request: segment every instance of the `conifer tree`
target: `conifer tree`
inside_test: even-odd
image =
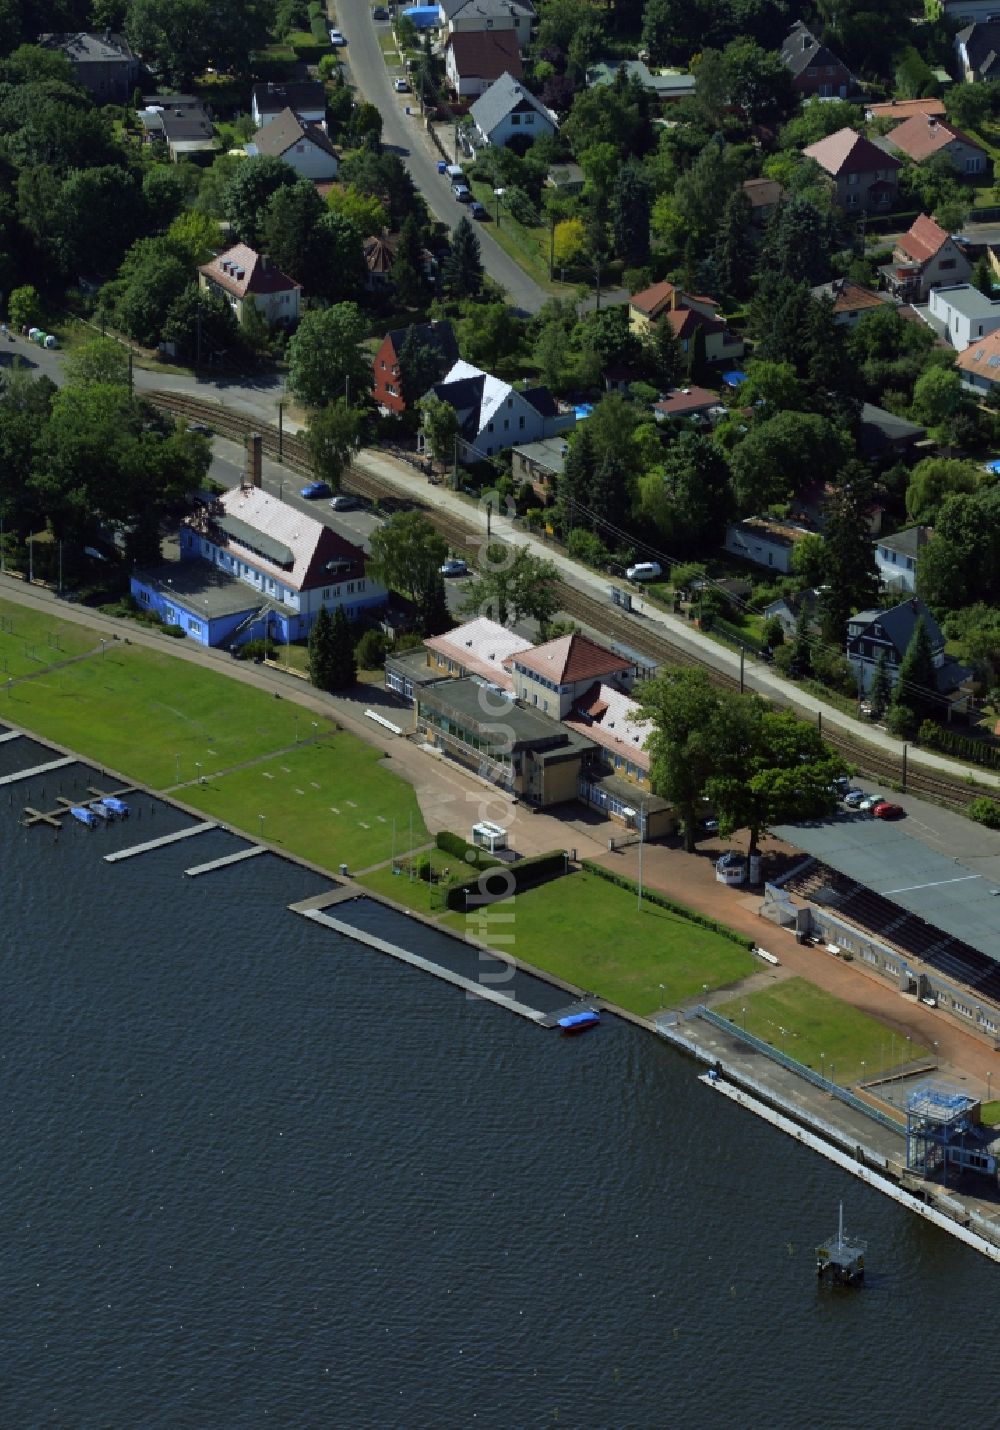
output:
[[[450,294],[457,298],[476,297],[482,289],[483,269],[479,240],[468,218],[463,216],[453,232],[450,251],[443,265],[444,282]]]
[[[327,688],[333,691],[342,691],[350,688],[356,683],[357,673],[353,642],[349,623],[343,605],[338,605],[334,612],[331,625],[331,668],[332,684]]]
[[[329,611],[324,605],[318,613],[309,636],[308,645],[308,666],[310,681],[316,688],[326,691],[334,690],[335,660],[333,641],[333,626]]]
[[[886,654],[884,649],[879,656],[869,696],[873,715],[876,720],[881,719],[890,705],[892,694],[892,689],[887,665]]]

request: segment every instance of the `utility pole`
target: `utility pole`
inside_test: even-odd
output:
[[[554,235],[556,223],[555,213],[550,213],[550,232],[549,255],[549,282],[553,281],[554,271]]]
[[[350,376],[349,374],[345,376],[345,401],[347,406],[350,407],[350,403],[351,399],[350,394]]]
[[[486,527],[487,541],[489,541],[491,537],[491,524],[492,504],[491,500],[487,500],[486,505]]]
[[[63,542],[61,538],[58,543],[58,593],[61,598],[63,592]]]
[[[134,373],[133,369],[134,363],[134,353],[130,347],[128,355],[128,384],[130,397],[134,392]]]
[[[744,694],[744,674],[745,652],[744,648],[741,645],[740,652],[740,665],[739,688],[740,693]]]
[[[901,784],[902,792],[906,793],[907,785],[907,766],[908,744],[904,742],[902,753],[902,771]]]
[[[283,463],[283,401],[279,400],[278,405],[278,461]]]
[[[196,301],[196,344],[195,367],[200,369],[201,363],[202,335],[202,319],[200,289]]]
[[[453,487],[456,491],[459,485],[458,466],[458,438],[457,435],[453,438]]]

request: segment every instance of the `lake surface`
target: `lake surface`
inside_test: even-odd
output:
[[[654,1038],[611,1017],[587,1037],[568,1041],[288,912],[286,905],[323,889],[320,878],[269,854],[192,881],[182,871],[243,845],[220,830],[111,866],[101,856],[193,821],[144,796],[131,822],[102,830],[18,828],[20,807],[82,792],[97,774],[78,765],[0,791],[0,1092],[4,1154],[0,1169],[0,1423],[2,1427],[432,1427],[893,1426],[955,1423],[959,1390],[940,1373],[940,1346],[983,1345],[983,1314],[1000,1288],[999,1269],[697,1083],[697,1066]],[[841,1197],[849,1229],[869,1239],[869,1284],[857,1294],[817,1286],[812,1249],[834,1226]],[[364,903],[336,911],[419,950],[464,959],[453,941]],[[0,744],[0,774],[52,758],[42,746]],[[551,1008],[566,998],[524,979],[517,995]]]

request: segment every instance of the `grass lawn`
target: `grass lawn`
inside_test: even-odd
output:
[[[239,827],[333,871],[344,861],[353,872],[392,857],[394,820],[396,853],[408,848],[411,817],[414,846],[430,840],[411,785],[384,766],[382,753],[347,733],[340,732],[238,771],[216,777],[208,775],[207,783],[184,791],[186,799],[212,817]]]
[[[400,831],[397,826],[397,853],[399,857],[398,867],[403,866],[400,873],[394,874],[390,865],[374,870],[360,878],[359,882],[374,893],[383,895],[424,915],[436,915],[443,911],[443,890],[441,885],[428,883],[420,879],[408,877],[407,863],[402,852],[408,842],[408,830]],[[437,875],[446,869],[456,874],[459,863],[454,856],[433,847],[425,853]],[[415,828],[414,843],[419,844]],[[420,854],[414,859],[422,859],[426,855]]]
[[[444,925],[497,944],[499,948],[643,1016],[700,994],[706,984],[712,990],[754,973],[756,965],[749,952],[723,936],[646,901],[639,912],[635,894],[584,870],[555,880],[486,910],[483,922],[475,915],[448,914],[441,921]]]
[[[34,611],[13,603],[0,601],[0,676],[16,677],[36,673],[44,667],[98,647],[100,638],[95,630],[59,620],[47,613]]]
[[[496,223],[496,202],[491,185],[485,182],[469,180],[474,198],[483,203],[490,215],[490,222],[486,225],[491,235],[533,280],[548,293],[559,296],[568,296],[575,291],[576,285],[560,283],[550,280],[548,271],[549,229],[543,226],[527,228],[515,221],[509,212],[501,208],[500,224]]]
[[[715,1007],[717,1011],[742,1027],[745,1019],[746,1030],[801,1062],[844,1086],[874,1076],[927,1055],[927,1048],[895,1033],[886,1025],[801,978],[792,978],[776,986]]]
[[[995,1100],[981,1104],[981,1120],[984,1125],[993,1127],[1000,1123],[1000,1101]]]

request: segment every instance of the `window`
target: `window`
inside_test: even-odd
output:
[[[858,185],[859,181],[859,175],[856,173],[850,173],[847,177],[847,182],[849,186],[853,187]]]
[[[965,173],[978,173],[982,166],[982,161],[980,156],[974,156],[966,159],[965,164]]]
[[[201,623],[193,620],[189,620],[188,625],[188,629],[190,634],[197,637],[201,636],[203,632]]]
[[[505,418],[503,425],[505,431],[509,430],[509,419]]]
[[[524,115],[524,123],[527,125],[534,125],[535,116],[533,112],[529,112]]]
[[[510,115],[510,124],[513,126],[519,126],[521,122],[521,118],[520,114],[514,113]]]
[[[548,700],[543,700],[543,712],[547,714],[549,709],[549,704]]]
[[[952,258],[952,259],[943,260],[939,261],[938,268],[942,271],[954,269],[956,266],[956,260]]]
[[[522,430],[525,428],[525,417],[521,416],[519,419],[519,429]]]
[[[487,432],[492,433],[494,430],[494,426],[493,422],[487,423]]]

